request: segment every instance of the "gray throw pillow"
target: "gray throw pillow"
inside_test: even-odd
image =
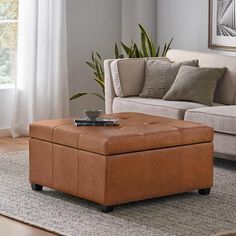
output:
[[[212,106],[213,104],[214,93],[216,88],[217,83],[222,77],[226,69],[227,68],[199,68],[188,66],[182,66],[179,71],[177,76],[171,88],[165,96],[164,96],[163,100],[184,101],[190,101]]]
[[[145,81],[143,89],[140,95],[140,97],[146,97],[162,99],[169,90],[175,79],[181,66],[184,65],[194,66],[197,67],[198,65],[198,60],[193,60],[176,63],[168,61],[155,60],[151,59],[147,59],[145,62]]]

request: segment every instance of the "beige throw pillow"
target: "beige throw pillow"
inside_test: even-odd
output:
[[[188,66],[182,66],[180,69],[178,74],[171,88],[165,96],[164,96],[163,100],[184,101],[190,101],[212,106],[213,104],[214,93],[218,82],[222,77],[224,73],[226,68],[199,68]]]
[[[139,95],[142,90],[144,82],[145,76],[144,77],[145,67],[145,59],[143,58],[127,58],[123,59],[119,59],[115,60],[111,63],[111,71],[115,94],[119,97],[135,96]],[[164,60],[169,61],[169,59],[165,58],[155,58],[154,61]]]
[[[197,67],[198,65],[198,60],[194,60],[186,61],[178,63],[175,63],[168,61],[159,60],[147,59],[145,63],[145,81],[143,89],[140,95],[141,97],[154,98],[162,99],[169,90],[174,81],[181,66],[184,65],[194,66]]]

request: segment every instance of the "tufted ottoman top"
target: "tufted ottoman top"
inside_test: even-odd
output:
[[[153,149],[163,148],[207,142],[212,142],[213,138],[213,129],[202,124],[150,115],[139,113],[118,113],[114,114],[104,115],[104,117],[115,117],[119,118],[120,126],[108,127],[78,127],[74,125],[73,118],[58,120],[50,120],[34,122],[30,126],[30,137],[46,141],[53,143],[83,150],[104,155],[109,155],[133,152],[138,151],[143,151]]]

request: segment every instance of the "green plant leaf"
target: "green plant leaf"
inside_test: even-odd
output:
[[[146,38],[144,33],[142,31],[141,33],[141,40],[142,50],[144,57],[148,57],[148,55],[146,45]]]
[[[95,59],[96,72],[96,76],[101,80],[102,80],[102,77],[99,66],[99,62]]]
[[[139,50],[140,58],[144,58],[144,56],[141,50]]]
[[[165,52],[167,47],[166,43],[165,43],[162,54],[162,58],[163,57],[165,56]]]
[[[102,93],[105,94],[105,86],[104,82],[96,78],[93,79],[98,83],[98,84],[102,90]]]
[[[171,38],[171,39],[167,46],[165,51],[164,55],[165,57],[167,53],[170,48],[171,45],[173,41],[173,38]]]
[[[92,63],[87,61],[86,64],[94,70],[96,69],[96,66]]]
[[[156,48],[154,43],[152,39],[150,38],[148,39],[151,40],[147,42],[151,42],[149,44],[149,49],[151,57],[155,57],[156,53]]]
[[[104,81],[104,70],[101,63],[100,65],[99,63],[100,72],[102,77],[102,81]]]
[[[91,56],[93,63],[95,59],[94,57],[94,53],[92,51],[92,56]]]
[[[102,59],[99,53],[97,51],[96,54],[100,61],[102,61]]]
[[[159,57],[160,50],[160,46],[158,46],[156,53],[156,57]]]
[[[135,56],[136,58],[140,58],[139,50],[136,43],[134,43],[134,48]]]
[[[81,97],[88,94],[89,93],[83,92],[79,92],[81,93],[78,93],[74,95],[69,99],[70,101]]]
[[[116,59],[120,58],[120,55],[119,50],[116,42],[115,44],[115,57]]]
[[[69,99],[70,101],[73,100],[77,99],[85,95],[94,95],[98,97],[104,101],[105,101],[104,97],[101,95],[97,93],[90,93],[83,92],[79,93],[73,96]]]
[[[94,73],[95,77],[99,77],[97,71],[94,71]]]
[[[104,89],[104,85],[105,85],[103,81],[99,79],[95,78],[94,79],[102,88],[103,89]]]
[[[138,24],[139,27],[141,31],[141,42],[143,37],[144,39],[145,37],[145,45],[146,47],[146,42],[147,42],[149,49],[149,56],[151,57],[155,57],[156,51],[155,46],[152,39],[149,36],[146,31],[141,24]],[[147,52],[147,49],[146,50]],[[144,54],[145,56],[145,53]]]
[[[136,43],[134,43],[134,50],[135,56],[136,58],[140,58],[141,57],[140,52]]]
[[[135,47],[135,44],[132,40],[131,42],[130,52],[129,57],[130,58],[135,58],[135,49],[136,51]]]
[[[104,101],[105,101],[105,98],[101,95],[97,93],[91,93],[91,95],[94,95],[98,97]]]
[[[129,55],[130,51],[130,47],[129,47],[122,42],[121,43],[121,44],[123,48],[127,55]]]

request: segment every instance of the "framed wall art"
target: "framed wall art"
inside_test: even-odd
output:
[[[209,40],[208,44],[209,48],[218,48],[220,49],[236,51],[236,0],[209,0]]]

